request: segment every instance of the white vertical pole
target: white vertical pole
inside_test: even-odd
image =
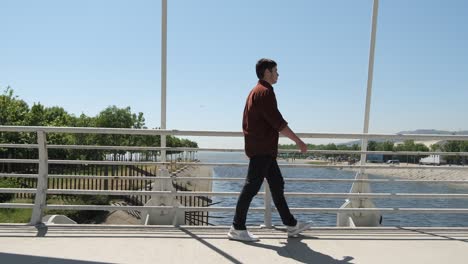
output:
[[[369,56],[368,73],[367,87],[366,102],[365,114],[364,123],[363,133],[366,134],[368,133],[369,124],[370,108],[372,92],[373,75],[374,65],[374,61],[375,47],[377,24],[378,10],[379,0],[374,0],[373,6],[372,23],[371,39]],[[362,140],[362,146],[361,150],[366,152],[367,148],[368,139],[365,135]],[[361,165],[365,165],[367,155],[363,152],[361,155]]]
[[[38,131],[37,134],[38,145],[39,159],[39,171],[38,176],[37,189],[35,197],[35,204],[32,213],[30,224],[33,225],[38,225],[42,223],[42,219],[43,215],[46,205],[46,194],[48,186],[48,156],[46,138],[46,133],[43,131]]]
[[[166,91],[167,69],[167,0],[162,0],[162,24],[161,47],[161,129],[166,129]],[[161,147],[166,147],[166,135],[161,135]],[[161,161],[166,163],[166,150],[161,150]]]
[[[379,0],[374,0],[373,5],[372,21],[371,38],[370,49],[369,53],[368,74],[367,86],[366,101],[365,115],[364,122],[363,135],[368,133],[369,123],[370,110],[372,90],[374,63],[375,46],[377,25],[378,9]],[[363,183],[361,182],[357,184],[353,184],[352,188],[354,192],[363,193],[369,193],[371,192],[369,183]],[[364,135],[362,139],[361,150],[366,152],[368,144],[368,139],[366,135]],[[367,175],[364,173],[364,169],[361,167],[360,172],[356,178],[363,179],[367,179]],[[367,154],[363,153],[361,155],[361,160],[360,165],[366,165]],[[368,199],[359,198],[359,208],[364,207],[364,201]],[[362,213],[358,214],[362,216]]]

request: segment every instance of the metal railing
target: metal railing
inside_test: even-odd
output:
[[[175,182],[194,181],[244,181],[244,177],[219,178],[203,177],[178,177],[174,174],[167,173],[156,176],[95,176],[73,175],[49,175],[48,169],[50,164],[101,165],[156,165],[164,169],[175,162],[155,161],[110,161],[88,160],[50,160],[48,156],[48,149],[124,150],[131,151],[221,151],[227,152],[242,151],[242,149],[184,148],[124,146],[58,145],[47,145],[47,133],[146,135],[150,136],[161,135],[231,137],[239,137],[243,136],[241,132],[157,130],[98,128],[38,127],[0,126],[0,132],[32,132],[37,134],[37,144],[0,144],[0,148],[38,149],[38,159],[0,159],[0,163],[11,163],[38,164],[38,174],[28,174],[0,173],[0,178],[37,178],[37,188],[0,188],[0,193],[26,193],[35,194],[34,204],[18,203],[0,203],[0,208],[33,208],[30,224],[40,224],[45,210],[55,209],[66,210],[133,210],[144,211],[154,209],[159,209],[190,212],[190,211],[215,212],[234,211],[235,207],[144,206],[127,206],[95,205],[68,205],[46,204],[47,195],[108,195],[112,196],[131,195],[170,196],[173,200],[177,197],[194,196],[237,196],[240,192],[211,192],[189,191],[99,190],[57,189],[47,189],[48,179],[66,178],[83,179],[141,179],[155,181],[171,181]],[[369,199],[376,198],[399,199],[425,199],[429,198],[458,199],[468,199],[468,194],[399,193],[320,193],[286,192],[286,197],[325,198],[358,198]],[[356,139],[449,140],[468,140],[468,136],[454,135],[406,135],[384,134],[348,134],[326,133],[297,133],[301,138]],[[468,209],[454,208],[291,208],[292,212],[308,213],[313,212],[329,213],[350,212],[369,212],[378,211],[384,213],[468,213]],[[356,169],[401,169],[436,170],[440,169],[455,170],[468,170],[466,166],[451,166],[447,167],[431,166],[406,166],[342,165],[281,164],[281,167]],[[466,180],[416,180],[394,179],[334,179],[286,178],[285,181],[296,182],[322,182],[345,183],[353,182],[388,183],[404,182],[439,183],[468,183]],[[346,151],[324,150],[309,150],[308,153],[327,154],[349,154],[420,155],[468,156],[468,152],[426,152],[404,151],[400,152],[378,151]],[[249,208],[254,212],[263,212],[265,216],[264,220],[265,226],[271,227],[272,215],[271,198],[267,184],[265,184],[265,191],[258,194],[264,196],[265,207]],[[187,162],[176,162],[180,165],[191,166],[247,166],[247,163],[217,163]],[[283,152],[290,153],[299,152],[295,150],[280,150]]]

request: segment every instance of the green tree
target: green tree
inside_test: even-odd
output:
[[[41,126],[45,125],[45,116],[46,110],[44,106],[42,104],[38,103],[34,103],[30,111],[27,116],[26,121],[26,125],[31,126]]]
[[[394,149],[394,142],[390,141],[386,141],[382,143],[382,150],[385,151],[393,151]]]
[[[0,95],[0,125],[11,126],[21,126],[26,125],[25,122],[27,116],[29,112],[29,107],[27,103],[14,95],[14,91],[8,86],[4,91],[2,95]],[[33,134],[29,133],[2,132],[0,135],[0,143],[11,143],[24,144],[33,143],[31,138]],[[13,149],[10,148],[6,149],[0,149],[0,154],[9,158],[25,158],[31,151],[27,149]]]
[[[89,117],[83,114],[78,117],[70,114],[63,108],[58,106],[46,107],[40,103],[34,103],[30,109],[26,102],[18,98],[14,93],[13,89],[8,86],[0,97],[0,125],[29,126],[90,127],[125,128],[146,129],[145,120],[143,113],[132,113],[130,107],[123,108],[119,108],[115,106],[110,106],[103,110],[95,117]],[[105,135],[54,133],[48,133],[47,140],[49,144],[92,145],[97,145],[160,146],[160,136],[126,135]],[[85,150],[51,149],[49,153],[50,158],[71,159],[86,159],[97,160],[102,159],[107,152],[95,150]],[[33,144],[37,143],[37,137],[36,133],[0,133],[0,143]],[[24,149],[0,149],[0,154],[12,158],[36,158],[37,154],[37,150]],[[197,143],[192,141],[171,136],[168,136],[168,147],[198,147]],[[115,152],[114,150],[113,154],[122,154],[126,151]]]
[[[373,141],[369,141],[368,143],[367,150],[370,151],[376,151],[377,149],[377,142]]]
[[[7,125],[18,126],[25,125],[25,121],[29,111],[29,107],[25,101],[18,99],[18,97],[14,95],[14,91],[8,86],[4,91],[2,95],[0,95],[0,125]]]
[[[445,152],[460,152],[461,142],[459,141],[448,141],[442,146],[442,150]],[[447,156],[446,159],[448,164],[458,164],[461,160],[460,156]]]
[[[95,122],[96,127],[115,128],[132,128],[134,124],[135,118],[131,111],[131,107],[122,108],[118,108],[116,105],[108,107],[97,115]],[[116,146],[123,145],[130,145],[130,137],[132,136],[127,135],[109,134],[111,135],[104,134],[100,134],[95,136],[95,142],[99,145],[112,145]],[[126,151],[112,151],[114,159],[116,158],[117,154],[124,154]]]

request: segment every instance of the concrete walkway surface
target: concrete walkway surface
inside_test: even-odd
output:
[[[271,230],[251,228],[250,231],[260,236],[261,241],[256,243],[244,243],[226,239],[227,227],[196,227],[188,226],[179,228],[160,226],[145,227],[131,226],[79,225],[56,225],[39,228],[25,225],[3,224],[0,228],[0,264],[16,263],[81,264],[116,263],[214,263],[296,263],[339,264],[350,263],[369,264],[432,263],[463,264],[468,263],[468,228],[358,228],[354,229],[340,228],[313,228],[296,238],[287,238],[284,230],[276,229]]]

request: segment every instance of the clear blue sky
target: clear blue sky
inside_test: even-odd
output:
[[[246,96],[257,81],[254,69],[255,62],[262,57],[274,58],[278,63],[280,78],[275,87],[280,110],[292,129],[298,132],[329,132],[360,133],[363,127],[372,6],[372,0],[288,0],[241,0],[231,1],[209,0],[168,0],[168,91],[167,126],[171,129],[240,131],[242,113]],[[0,2],[0,34],[0,89],[10,85],[19,97],[30,103],[39,102],[47,106],[61,106],[71,113],[93,116],[110,105],[130,106],[133,112],[144,112],[148,128],[160,126],[160,71],[161,1],[121,1],[115,0],[81,1],[23,1],[5,0]],[[380,0],[374,80],[371,110],[370,133],[388,133],[425,128],[448,130],[468,130],[466,119],[468,110],[468,1],[418,0]],[[201,145],[242,147],[242,140],[220,139],[209,141],[203,139]]]

